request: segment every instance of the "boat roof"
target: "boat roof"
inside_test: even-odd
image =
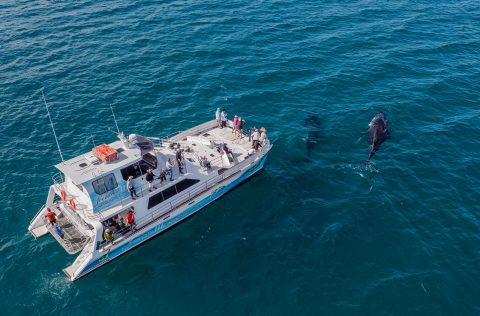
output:
[[[74,183],[74,184],[79,185],[112,171],[127,166],[141,158],[142,154],[140,149],[137,145],[133,145],[132,148],[124,148],[121,141],[117,141],[108,145],[118,151],[118,159],[111,161],[113,162],[105,163],[100,161],[94,156],[92,152],[88,152],[84,154],[58,164],[54,166]]]

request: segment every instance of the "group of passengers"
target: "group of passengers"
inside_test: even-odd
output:
[[[219,110],[221,109],[219,108],[217,108],[217,110],[215,114],[215,117],[219,128],[226,128],[227,126],[228,118],[228,114],[226,110],[226,109]]]
[[[268,145],[268,138],[266,132],[266,130],[263,126],[259,129],[255,128],[257,127],[253,127],[249,129],[249,139],[252,143],[252,147],[250,147],[256,151],[262,151],[264,146]]]
[[[160,180],[160,185],[166,180],[167,174],[169,177],[169,181],[173,181],[173,169],[175,165],[178,165],[179,173],[184,174],[185,173],[184,168],[185,166],[183,154],[184,149],[177,148],[176,151],[175,160],[168,158],[165,164],[165,168],[162,168],[157,178],[156,179]],[[145,178],[148,184],[148,188],[149,192],[152,192],[158,188],[154,184],[156,175],[153,173],[153,169],[149,168],[146,173]],[[139,197],[136,191],[133,181],[134,177],[130,175],[127,179],[127,189],[130,194],[132,199],[134,200]]]
[[[259,130],[255,127],[251,127],[248,131],[249,141],[253,143],[247,154],[247,158],[248,157],[254,154],[258,151],[261,152],[266,145],[268,144],[269,140],[266,133],[266,129],[262,126]],[[243,132],[245,124],[245,120],[235,114],[232,124],[232,133],[242,138],[245,136]],[[215,115],[217,123],[219,128],[227,127],[228,116],[226,110],[226,109],[217,108]]]
[[[119,215],[113,217],[104,222],[104,226],[106,227],[104,231],[103,238],[106,243],[113,243],[116,234],[120,234],[122,235],[128,231],[135,231],[136,229],[135,216],[135,212],[133,207],[127,212],[126,216],[126,224],[123,218]]]
[[[236,115],[235,115],[233,120],[232,121],[232,133],[240,138],[243,138],[244,136],[243,130],[245,125],[245,120],[240,117]],[[219,128],[227,128],[228,116],[226,109],[223,109],[217,108],[215,115],[216,121]]]

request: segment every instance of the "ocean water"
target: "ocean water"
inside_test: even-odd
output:
[[[451,315],[480,315],[480,212],[478,194],[480,190],[479,146],[480,132],[480,7],[478,1],[371,1],[237,1],[125,1],[47,1],[4,0],[0,2],[0,201],[0,315]],[[43,86],[64,156],[70,158],[90,150],[93,142],[114,142],[114,123],[108,106],[114,107],[120,128],[126,132],[160,137],[211,119],[217,106],[244,117],[248,126],[265,126],[274,146],[265,167],[265,171],[173,229],[74,283],[67,281],[61,270],[74,260],[49,236],[36,240],[27,233],[28,224],[44,201],[59,157],[41,96]],[[367,162],[368,144],[363,135],[371,118],[380,110],[387,114],[392,137],[383,144],[371,162]],[[309,110],[317,113],[321,123],[315,147],[307,152],[308,127],[305,122]]]

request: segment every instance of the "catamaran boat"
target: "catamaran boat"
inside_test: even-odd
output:
[[[226,128],[219,128],[216,121],[210,121],[166,138],[145,137],[133,134],[127,136],[118,132],[119,140],[110,144],[104,144],[96,147],[90,152],[55,165],[60,172],[54,176],[45,203],[33,219],[28,229],[35,239],[50,233],[69,254],[79,254],[70,266],[63,270],[71,281],[77,280],[185,219],[220,197],[262,169],[272,146],[266,138],[262,150],[253,152],[247,136],[232,133],[230,120]],[[168,159],[174,162],[172,182],[168,174],[164,182],[159,176],[164,170]],[[153,169],[154,183],[147,182],[148,169]],[[45,216],[49,210],[55,213],[56,224],[51,223],[52,216]],[[128,189],[134,187],[136,195]],[[180,158],[180,169],[176,158]]]

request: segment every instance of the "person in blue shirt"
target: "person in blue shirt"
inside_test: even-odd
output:
[[[58,225],[56,222],[53,227],[53,229],[63,240],[64,238],[64,234],[62,228],[59,226]]]

